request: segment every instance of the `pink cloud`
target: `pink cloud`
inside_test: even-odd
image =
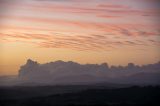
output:
[[[104,50],[104,49],[108,50],[112,49],[121,45],[123,46],[127,45],[128,46],[145,45],[147,42],[139,42],[135,40],[131,41],[127,40],[120,40],[121,38],[130,37],[131,39],[138,36],[143,37],[148,37],[152,36],[154,37],[160,34],[158,31],[159,29],[159,23],[155,21],[155,23],[148,18],[154,18],[158,16],[160,11],[156,8],[149,8],[145,9],[130,5],[126,3],[114,2],[95,2],[87,1],[90,3],[88,4],[83,0],[84,5],[75,5],[74,2],[81,3],[83,2],[79,0],[78,1],[70,0],[71,4],[67,4],[66,1],[62,3],[57,4],[47,0],[47,1],[40,2],[36,1],[28,3],[24,2],[16,2],[14,6],[11,2],[7,0],[7,2],[4,1],[0,3],[2,9],[8,8],[8,10],[12,10],[16,11],[15,14],[11,14],[11,12],[6,13],[0,12],[0,19],[5,20],[13,21],[18,23],[15,25],[5,24],[0,25],[0,29],[5,29],[33,31],[41,31],[41,30],[49,32],[53,32],[59,30],[63,30],[56,26],[61,26],[68,29],[64,31],[74,34],[70,36],[66,35],[61,32],[61,36],[56,36],[58,35],[35,33],[37,34],[23,33],[9,34],[1,33],[0,37],[6,42],[9,41],[29,42],[34,44],[40,47],[53,48],[66,48],[80,50],[98,50],[96,49]],[[61,18],[49,18],[50,15],[54,15],[54,13],[60,14]],[[30,23],[30,26],[22,26],[24,25],[19,23]],[[31,25],[37,23],[42,25],[37,27]],[[79,30],[83,32],[83,35],[81,35],[75,30]],[[41,16],[40,12],[46,13],[46,16]],[[153,46],[157,41],[148,41],[152,43]],[[50,27],[43,27],[43,25],[47,25],[52,26]],[[71,15],[66,18],[64,14]],[[37,12],[39,15],[32,14]],[[82,18],[88,19],[84,21]],[[20,10],[20,13],[16,12]],[[86,34],[85,31],[89,31]],[[99,33],[95,33],[96,30]],[[59,0],[55,2],[60,2]]]

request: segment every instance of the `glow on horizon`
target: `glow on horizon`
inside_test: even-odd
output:
[[[160,2],[157,0],[11,0],[0,0],[0,40],[1,44],[0,47],[1,51],[0,56],[0,75],[17,74],[20,65],[24,64],[27,59],[30,58],[42,63],[59,60],[69,61],[73,61],[81,63],[101,63],[106,62],[110,65],[125,65],[128,63],[132,62],[139,65],[145,64],[154,63],[160,60],[160,52],[158,48],[160,47],[160,27],[159,29],[160,24],[159,20],[160,6],[159,8]]]

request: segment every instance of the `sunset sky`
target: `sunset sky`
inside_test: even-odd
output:
[[[160,61],[160,23],[159,19],[160,15],[160,4],[159,0],[0,0],[0,70],[0,75],[10,75],[17,74],[19,67],[24,64],[28,58],[38,61],[40,63],[44,63],[57,60],[72,61],[78,62],[83,64],[88,63],[95,63],[99,64],[105,62],[106,62],[110,65],[126,65],[131,62],[139,65],[153,63]]]

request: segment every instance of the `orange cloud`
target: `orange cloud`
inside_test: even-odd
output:
[[[66,48],[76,50],[91,50],[95,51],[100,50],[111,50],[117,48],[119,48],[119,46],[146,46],[147,44],[146,42],[133,40],[128,40],[128,41],[116,39],[112,40],[105,35],[74,35],[70,36],[64,35],[59,36],[55,34],[45,35],[47,34],[36,34],[24,33],[10,34],[6,34],[0,33],[2,39],[1,40],[7,43],[9,40],[13,42],[17,42],[15,41],[22,42],[31,43],[39,47],[48,48]],[[155,40],[150,40],[148,41],[152,43],[152,45],[159,45],[160,43],[160,42],[159,42]]]

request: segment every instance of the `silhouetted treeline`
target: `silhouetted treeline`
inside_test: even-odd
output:
[[[142,105],[160,105],[160,87],[158,86],[152,86],[142,87],[134,86],[132,87],[127,88],[109,89],[90,89],[77,92],[64,93],[58,94],[49,94],[48,96],[44,96],[25,98],[9,98],[9,96],[12,96],[13,92],[18,95],[19,93],[19,91],[13,90],[7,90],[8,94],[8,98],[3,98],[1,94],[0,99],[0,106],[59,106],[57,105],[66,106],[97,106],[95,105],[102,106],[120,106],[127,105],[131,106]],[[28,92],[33,89],[28,87]],[[53,87],[50,87],[50,89],[53,89]],[[39,88],[38,86],[37,89]],[[48,91],[43,91],[46,92]]]

